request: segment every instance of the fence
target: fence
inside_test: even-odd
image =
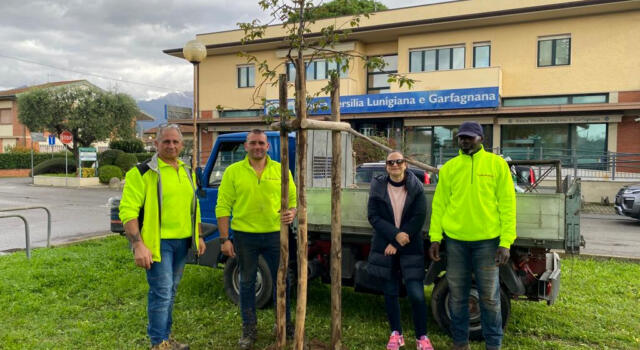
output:
[[[501,154],[513,160],[560,160],[562,167],[562,177],[569,175],[585,179],[612,180],[640,180],[640,153],[602,152],[584,150],[547,148],[503,148]],[[433,153],[434,164],[441,165],[458,154],[457,149],[445,148],[440,148]],[[547,167],[541,165],[532,167],[537,175],[544,173]],[[500,153],[500,148],[487,150],[496,153]],[[555,169],[549,174],[555,176]]]

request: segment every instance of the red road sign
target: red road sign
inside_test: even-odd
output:
[[[71,132],[69,131],[63,131],[60,135],[60,139],[63,144],[67,144],[72,143],[73,140],[73,136]]]

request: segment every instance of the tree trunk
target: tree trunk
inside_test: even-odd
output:
[[[277,300],[276,313],[277,335],[277,349],[282,350],[286,349],[286,285],[288,268],[289,246],[288,235],[289,237],[289,226],[281,223],[280,232],[280,261],[277,276]],[[288,132],[285,126],[288,113],[287,102],[287,83],[285,74],[279,75],[279,100],[281,129],[280,130],[281,172],[281,207],[280,212],[283,213],[288,210],[289,204],[288,198],[289,194],[289,181]]]
[[[331,251],[330,262],[331,284],[331,349],[336,350],[341,350],[342,346],[341,339],[341,263],[342,259],[341,234],[341,162],[341,131],[334,130],[332,133],[332,181],[331,204]],[[331,108],[332,121],[336,122],[340,121],[340,106],[339,99],[340,93],[339,84],[340,80],[337,75],[332,75]]]

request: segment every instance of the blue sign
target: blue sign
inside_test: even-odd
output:
[[[48,145],[55,145],[55,136],[53,135],[48,135]]]
[[[342,114],[374,113],[455,109],[482,108],[494,108],[499,106],[499,100],[498,87],[486,87],[482,88],[456,89],[445,90],[425,91],[391,93],[344,96],[340,96],[340,110]],[[309,104],[309,114],[314,115],[323,115],[330,114],[330,97],[325,97],[312,98]],[[274,108],[278,108],[279,100],[267,100],[265,106],[265,113]],[[290,99],[288,103],[289,110],[294,111],[294,100]]]

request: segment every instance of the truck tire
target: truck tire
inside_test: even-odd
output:
[[[436,322],[442,329],[451,334],[450,330],[451,318],[450,310],[448,305],[450,293],[447,278],[441,278],[434,287],[431,298],[431,304],[432,314]],[[480,318],[480,309],[478,293],[475,285],[472,285],[470,293],[469,311],[470,315],[469,336],[470,340],[475,340],[479,341],[484,339],[482,332],[482,328]],[[505,329],[510,313],[510,300],[501,287],[500,291],[502,322],[502,328]]]
[[[258,262],[258,268],[256,282],[256,295],[255,299],[256,303],[256,308],[264,308],[271,304],[272,297],[273,279],[271,278],[268,266],[265,260],[260,255]],[[225,264],[224,273],[224,289],[227,296],[234,304],[239,305],[240,277],[240,272],[237,258],[228,258]]]

